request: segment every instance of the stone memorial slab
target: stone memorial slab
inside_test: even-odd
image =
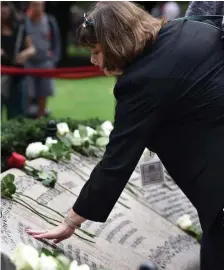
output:
[[[58,245],[59,249],[69,257],[77,260],[81,263],[86,263],[90,265],[91,269],[96,269],[100,267],[113,270],[135,270],[141,262],[150,259],[159,265],[160,269],[185,270],[198,270],[199,252],[199,246],[196,241],[153,210],[145,197],[146,192],[135,190],[139,197],[134,196],[128,189],[125,189],[108,219],[106,223],[97,223],[88,221],[83,224],[82,228],[97,235],[94,244],[74,236]],[[46,205],[65,215],[73,204],[81,189],[91,172],[97,161],[89,158],[85,158],[80,155],[73,155],[71,162],[57,164],[51,161],[43,159],[38,159],[31,162],[32,167],[48,170],[55,169],[58,173],[58,182],[54,189],[44,187],[42,184],[29,177],[19,170],[12,169],[2,174],[3,176],[7,173],[13,173],[16,177],[16,185],[18,190],[24,195],[29,196],[33,199]],[[5,251],[9,254],[14,247],[21,241],[36,247],[45,245],[45,244],[32,238],[25,233],[24,228],[29,227],[36,229],[45,229],[51,227],[47,222],[21,205],[2,199],[2,243]],[[25,202],[48,217],[61,220],[57,215],[28,198],[22,197]],[[137,185],[141,178],[137,168],[132,177],[131,182]],[[79,231],[77,232],[80,236],[90,238]],[[191,261],[191,268],[188,267]]]
[[[138,191],[139,199],[160,215],[169,220],[174,224],[176,224],[177,219],[184,214],[190,214],[195,227],[196,225],[200,230],[200,225],[198,215],[196,210],[189,200],[172,179],[164,168],[165,182],[157,185],[146,186],[142,187],[140,170],[138,164],[129,181],[130,182],[138,186],[140,193]],[[78,155],[72,155],[72,159],[67,165],[71,170],[80,171],[85,180],[87,180],[92,170],[97,163],[101,159],[91,158],[86,158],[82,156],[77,154]]]

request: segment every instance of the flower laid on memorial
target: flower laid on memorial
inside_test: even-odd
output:
[[[1,181],[1,198],[3,198],[10,201],[18,204],[24,207],[28,210],[35,214],[45,221],[49,224],[55,226],[59,225],[65,218],[61,213],[46,205],[39,202],[33,198],[24,194],[25,193],[18,192],[16,187],[15,180],[15,175],[11,174],[8,174],[2,178]],[[92,239],[96,236],[95,235],[86,231],[81,228],[77,228],[77,230],[86,235],[90,238]],[[94,243],[92,240],[85,238],[74,232],[74,236],[75,235],[81,239],[89,242]],[[54,216],[54,218],[41,212],[40,207],[44,212],[44,210],[49,212],[49,210],[51,211]],[[56,214],[58,218],[55,218],[55,214]],[[31,202],[35,204],[36,205],[32,205]],[[38,210],[37,211],[37,206],[39,206]]]
[[[28,145],[26,149],[26,157],[30,160],[35,159],[41,157],[52,160],[56,161],[63,160],[69,160],[70,158],[70,148],[62,142],[57,140],[50,137],[47,137],[44,145],[40,142],[35,142]]]
[[[23,244],[19,244],[13,251],[11,256],[11,260],[15,265],[16,266],[16,270],[24,270],[33,269],[38,270],[39,266],[39,254],[37,250],[34,247]]]
[[[50,187],[54,187],[57,181],[57,173],[53,170],[47,172],[47,173],[41,170],[39,170],[31,166],[27,160],[24,156],[16,152],[13,152],[9,158],[8,161],[8,168],[17,168],[23,170],[26,174],[31,176],[35,179],[39,181],[45,186]]]
[[[113,126],[111,122],[109,121],[105,121],[105,122],[101,124],[101,128],[107,136],[109,136],[114,127]]]
[[[199,243],[201,240],[202,234],[194,225],[191,219],[190,215],[186,214],[178,218],[177,223],[177,224],[182,230],[186,232],[190,235],[197,239]]]
[[[20,243],[13,251],[11,256],[11,260],[14,264],[16,268],[16,270],[90,270],[90,267],[86,264],[78,265],[78,262],[74,260],[75,261],[70,261],[68,258],[61,254],[58,254],[58,252],[53,252],[44,248],[37,251],[34,247]]]
[[[177,224],[181,229],[186,230],[192,226],[193,224],[192,220],[191,219],[190,215],[184,214],[184,215],[180,217],[177,221]]]
[[[68,132],[64,133],[60,133],[58,129],[57,135],[60,140],[67,146],[71,148],[71,152],[76,151],[77,151],[87,156],[94,156],[98,157],[102,156],[104,150],[109,141],[109,137],[110,133],[113,128],[113,124],[109,121],[105,121],[102,125],[97,126],[96,129],[94,129],[88,126],[80,125],[73,132],[69,130]]]
[[[49,150],[48,146],[44,145],[40,142],[37,142],[29,144],[26,150],[26,154],[27,158],[32,159],[38,158],[41,154],[41,153],[45,153],[45,152],[49,151]]]
[[[47,137],[45,143],[45,145],[49,147],[50,148],[53,144],[57,144],[58,142],[58,140],[54,139],[51,138],[53,137]]]
[[[57,126],[57,131],[59,135],[64,136],[65,134],[70,132],[70,131],[69,127],[67,123],[58,123]]]
[[[51,160],[55,161],[66,160],[70,160],[70,154],[75,151],[79,152],[87,156],[94,156],[98,157],[102,156],[106,145],[108,144],[110,132],[112,131],[113,127],[112,123],[110,121],[106,121],[94,129],[88,126],[78,125],[78,128],[73,131],[70,130],[68,124],[64,122],[57,124],[57,139],[53,139],[52,137],[47,137],[44,144],[40,142],[34,142],[29,144],[26,149],[26,157],[30,160],[35,159],[41,157]]]

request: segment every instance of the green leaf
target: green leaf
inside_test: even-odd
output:
[[[52,153],[50,152],[46,152],[42,154],[41,157],[45,158],[50,160],[57,161],[57,157]]]
[[[53,144],[50,150],[51,153],[57,156],[59,156],[63,153],[64,149],[64,146],[62,142],[58,142],[57,144]]]
[[[14,183],[13,183],[15,179],[15,176],[12,174],[8,174],[2,178],[1,183],[1,197],[5,197],[12,198],[12,195],[16,193],[16,187]]]
[[[52,178],[48,178],[44,180],[43,179],[42,183],[44,186],[54,188],[57,181],[55,181],[57,180]]]
[[[80,135],[81,138],[89,137],[88,136],[87,128],[85,126],[81,125],[79,125],[78,128]]]
[[[2,182],[6,183],[4,184],[9,183],[13,183],[15,179],[15,175],[11,174],[8,174],[2,178]]]
[[[49,171],[48,173],[44,173],[43,176],[44,176],[41,180],[43,181],[41,181],[43,185],[47,187],[52,187],[52,189],[55,185],[57,181],[57,172],[53,170]]]
[[[66,152],[68,153],[65,153],[65,158],[66,160],[70,160],[71,159],[71,155],[70,152]]]
[[[105,147],[109,142],[109,138],[107,137],[101,137],[96,140],[96,145],[100,147]]]
[[[88,148],[90,145],[90,141],[89,140],[85,140],[84,142],[83,140],[83,146],[84,148]]]
[[[38,178],[41,180],[46,180],[48,178],[48,174],[45,172],[42,171],[38,172]]]
[[[41,248],[40,253],[42,253],[46,255],[47,256],[53,256],[53,252],[52,252],[49,250],[45,248]]]

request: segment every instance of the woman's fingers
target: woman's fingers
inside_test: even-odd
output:
[[[35,231],[27,230],[26,232],[34,237],[34,238],[39,239],[45,238],[46,239],[54,239],[59,237],[61,235],[51,230],[49,231]]]
[[[36,239],[49,239],[54,240],[54,243],[58,243],[65,239],[69,238],[73,233],[74,231],[75,230],[71,228],[62,224],[61,224],[56,227],[50,230],[43,231],[39,231],[35,230],[26,229],[26,232],[30,235],[31,235]]]
[[[43,234],[47,232],[46,230],[44,231],[39,231],[35,230],[25,229],[26,232],[31,235],[34,236],[34,235]]]
[[[54,233],[53,233],[50,232],[46,233],[34,235],[32,236],[36,239],[56,239],[54,238],[58,237],[58,235]]]
[[[57,244],[66,239],[68,238],[59,238],[57,239],[56,239],[52,242],[55,244]]]

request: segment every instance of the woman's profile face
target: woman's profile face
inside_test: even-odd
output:
[[[96,44],[96,46],[95,47],[90,49],[91,51],[91,63],[96,66],[97,66],[101,69],[103,70],[103,65],[104,59],[102,49],[100,45],[101,44]]]
[[[106,76],[110,76],[117,75],[121,74],[121,72],[113,71],[109,71],[105,68],[103,67],[104,65],[104,57],[101,45],[97,43],[95,47],[90,49],[91,51],[91,63],[96,66],[97,66],[102,70],[103,70]]]

